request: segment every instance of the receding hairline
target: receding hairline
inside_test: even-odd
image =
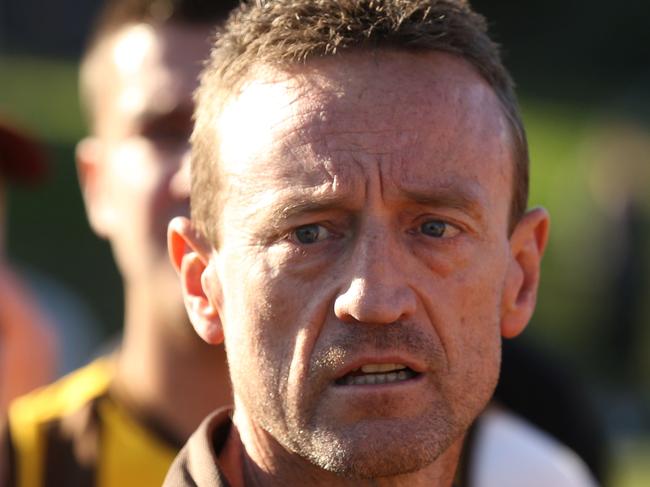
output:
[[[249,64],[245,72],[238,76],[233,84],[219,87],[213,94],[218,94],[218,98],[210,110],[212,118],[212,126],[214,137],[212,143],[215,155],[220,152],[219,118],[223,116],[223,112],[226,106],[237,99],[250,84],[260,83],[265,84],[286,83],[289,89],[305,88],[304,81],[310,84],[313,74],[321,74],[325,72],[319,65],[332,65],[350,63],[348,57],[366,53],[380,56],[387,53],[411,55],[422,57],[424,63],[428,57],[432,65],[441,65],[446,62],[456,63],[466,70],[464,76],[474,76],[493,97],[500,114],[503,126],[507,135],[508,159],[506,164],[511,191],[510,199],[514,200],[514,185],[517,179],[518,161],[518,145],[515,124],[511,121],[506,104],[498,95],[498,93],[477,67],[470,60],[458,53],[443,50],[411,49],[400,46],[353,46],[340,51],[335,55],[310,57],[300,62],[269,63],[262,61]],[[219,162],[220,157],[218,154],[214,159],[212,167],[222,181],[225,175]],[[348,72],[355,73],[355,68],[353,63]],[[323,79],[332,78],[325,73]],[[455,69],[455,76],[462,72]],[[516,221],[509,224],[514,227]],[[445,72],[444,67],[439,72]],[[224,196],[221,190],[219,196]]]
[[[490,39],[485,18],[472,10],[467,0],[387,0],[380,2],[357,2],[353,0],[337,0],[313,2],[309,0],[276,0],[270,2],[249,3],[234,11],[217,39],[197,93],[197,108],[195,130],[192,137],[193,158],[192,173],[192,217],[198,230],[214,243],[218,241],[211,221],[217,212],[220,182],[214,151],[219,142],[217,135],[209,126],[214,126],[214,117],[226,89],[240,83],[252,65],[265,61],[275,64],[300,64],[323,57],[335,58],[344,52],[362,47],[391,48],[403,51],[445,52],[459,57],[479,71],[499,100],[510,129],[514,171],[510,217],[511,231],[525,212],[528,193],[528,146],[513,81],[502,61],[499,46]]]
[[[318,65],[337,64],[351,56],[367,54],[377,59],[385,54],[413,55],[419,57],[435,56],[456,63],[460,63],[479,78],[499,102],[505,116],[507,116],[508,110],[506,105],[490,82],[473,63],[461,54],[442,49],[424,49],[420,48],[412,49],[397,45],[387,45],[385,46],[353,46],[340,51],[336,55],[320,56],[311,57],[299,62],[268,62],[264,60],[251,63],[229,83],[221,83],[215,89],[210,91],[211,95],[219,94],[216,101],[224,105],[226,101],[238,96],[246,85],[261,81],[265,83],[274,83],[292,80],[321,71]],[[203,102],[208,101],[198,91],[194,94],[196,102]],[[210,111],[216,114],[220,113],[214,104],[210,103]],[[429,64],[439,64],[439,59]],[[353,67],[349,72],[355,71]]]

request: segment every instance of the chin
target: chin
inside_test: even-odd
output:
[[[328,471],[350,479],[365,479],[398,476],[416,472],[430,465],[442,455],[462,433],[461,428],[456,428],[443,418],[430,418],[419,421],[368,421],[359,423],[345,431],[335,432],[317,432],[314,436],[306,456],[315,464]]]

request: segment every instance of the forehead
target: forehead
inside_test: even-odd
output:
[[[341,181],[347,181],[372,167],[379,167],[385,180],[410,190],[434,182],[442,185],[463,179],[467,185],[482,186],[494,194],[506,192],[509,198],[513,162],[509,126],[498,99],[491,88],[469,63],[454,56],[442,53],[377,52],[355,52],[282,71],[270,68],[259,67],[233,96],[227,100],[214,130],[218,134],[220,169],[228,183],[263,184],[266,177],[287,181],[291,187],[315,187],[335,176]]]
[[[143,114],[152,114],[169,112],[184,104],[191,104],[191,96],[197,82],[202,60],[209,54],[209,27],[169,23],[160,25],[134,24],[124,27],[108,37],[100,50],[97,70],[100,77],[95,84],[97,104],[96,115],[100,124],[104,121],[112,121],[117,117],[125,120],[136,119]]]

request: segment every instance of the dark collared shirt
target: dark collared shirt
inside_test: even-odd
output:
[[[193,434],[172,463],[162,487],[229,487],[230,485],[218,467],[219,455],[224,447],[232,426],[231,414],[232,410],[227,407],[216,411],[206,418]]]
[[[172,464],[162,487],[229,487],[230,485],[219,467],[220,456],[232,427],[231,411],[228,407],[215,412],[206,418],[185,445]]]

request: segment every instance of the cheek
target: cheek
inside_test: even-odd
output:
[[[428,306],[433,316],[432,321],[436,327],[445,348],[450,367],[460,369],[468,365],[468,369],[482,362],[487,366],[499,360],[500,334],[500,308],[506,269],[505,258],[501,258],[502,252],[491,251],[476,252],[476,257],[484,255],[488,257],[468,259],[464,265],[458,267],[446,276],[435,281],[435,288],[430,295],[434,297]]]
[[[115,182],[117,187],[123,187],[129,189],[132,193],[139,189],[143,192],[150,192],[152,187],[155,187],[155,182],[151,179],[155,172],[154,153],[145,141],[136,138],[122,143],[111,152],[110,159],[110,170],[112,177]]]
[[[498,316],[499,307],[504,289],[508,261],[509,245],[507,239],[490,239],[492,241],[473,246],[458,259],[453,268],[443,280],[445,288],[449,290],[450,296],[454,303],[455,308],[465,315],[474,316],[478,321],[493,322],[493,316]]]
[[[228,291],[228,297],[235,306],[228,306],[228,321],[234,324],[234,329],[226,331],[226,346],[240,354],[238,361],[252,364],[258,372],[254,384],[250,382],[251,378],[241,378],[259,390],[264,390],[268,397],[274,397],[275,404],[282,403],[285,410],[298,401],[308,373],[311,355],[329,311],[333,306],[327,290],[333,288],[325,275],[304,279],[303,273],[296,273],[292,261],[254,247],[248,247],[248,252],[237,260],[233,257],[224,257],[229,277],[238,276],[235,280],[226,278],[222,281],[232,286]],[[233,337],[229,336],[228,331],[233,331]]]
[[[286,387],[282,379],[288,375],[295,345],[296,324],[300,322],[299,314],[301,301],[299,295],[289,281],[283,279],[282,275],[269,266],[267,260],[253,252],[252,256],[223,256],[226,263],[224,282],[224,328],[226,340],[226,349],[234,351],[238,356],[228,355],[235,370],[244,371],[246,381],[255,380],[255,387],[263,388],[267,394],[278,394]]]
[[[498,272],[494,275],[486,268],[483,272],[475,268],[473,272],[454,275],[452,282],[447,281],[444,295],[446,316],[439,315],[437,324],[448,362],[448,366],[444,378],[440,379],[442,392],[448,403],[452,404],[458,421],[468,424],[485,406],[492,396],[499,374],[501,355],[501,342],[499,320],[500,291],[499,284],[502,280]]]
[[[109,159],[109,177],[114,190],[119,197],[120,192],[126,193],[142,200],[154,200],[161,191],[168,192],[169,181],[180,166],[181,160],[180,156],[170,153],[161,152],[150,142],[143,138],[133,138],[120,144],[111,151]]]
[[[188,201],[185,199],[172,198],[169,183],[181,161],[174,165],[168,160],[148,142],[142,139],[134,139],[120,145],[111,155],[108,177],[112,202],[115,208],[119,208],[123,221],[133,227],[133,232],[151,234],[157,245],[165,246],[167,224],[172,217],[188,214]],[[168,154],[167,159],[173,157]]]

